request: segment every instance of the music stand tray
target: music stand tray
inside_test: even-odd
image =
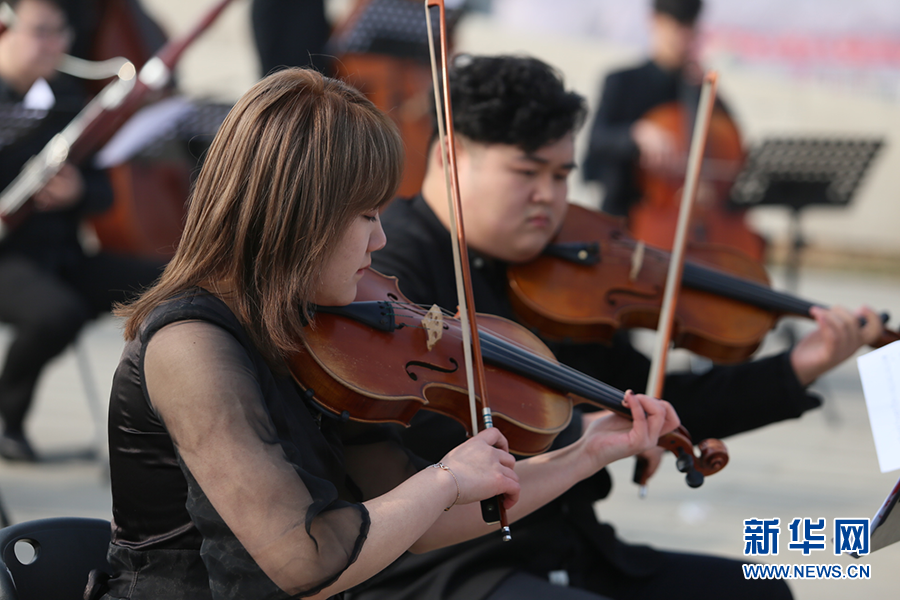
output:
[[[0,103],[0,149],[11,145],[38,127],[49,111],[41,109],[27,109],[20,103]]]
[[[731,190],[730,203],[733,207],[746,208],[761,205],[777,205],[789,207],[796,211],[811,205],[844,207],[848,205],[862,178],[884,142],[879,138],[769,138],[752,148]]]

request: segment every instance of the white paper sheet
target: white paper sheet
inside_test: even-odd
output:
[[[857,361],[880,468],[882,472],[889,472],[900,468],[900,342],[895,342],[858,357]]]
[[[94,165],[98,168],[108,168],[125,162],[153,141],[174,128],[180,118],[194,109],[193,104],[185,97],[173,96],[162,100],[143,108],[130,118],[95,156]]]

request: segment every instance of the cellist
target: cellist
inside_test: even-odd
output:
[[[599,104],[590,129],[588,152],[584,161],[583,178],[602,185],[602,211],[628,218],[633,236],[666,249],[671,248],[680,187],[686,165],[686,145],[679,143],[679,131],[686,131],[688,141],[693,120],[691,109],[697,104],[701,74],[695,57],[702,0],[653,0],[650,21],[650,58],[640,65],[611,73],[604,80]],[[741,250],[756,260],[763,260],[764,241],[745,224],[744,215],[728,209],[725,197],[740,168],[743,154],[739,134],[724,103],[719,98],[717,108],[722,127],[718,173],[710,173],[708,185],[700,186],[694,218],[709,210],[709,224],[698,223],[690,230],[689,239],[700,242],[726,243]],[[663,106],[673,107],[676,123],[653,112]],[[669,184],[653,187],[648,181],[665,180]],[[665,221],[658,230],[654,221]]]
[[[529,57],[460,57],[451,75],[450,88],[458,146],[457,163],[477,311],[514,319],[507,294],[506,265],[535,259],[550,241],[567,212],[567,180],[575,167],[574,136],[585,116],[584,98],[565,89],[562,79],[550,66]],[[543,510],[517,524],[513,541],[503,546],[489,537],[430,554],[405,557],[370,585],[354,594],[354,600],[485,600],[545,598],[684,598],[721,597],[725,589],[729,598],[791,598],[783,581],[745,581],[738,561],[632,546],[618,539],[610,525],[596,521],[593,504],[608,494],[611,482],[606,471],[574,488]],[[735,366],[717,367],[702,375],[682,373],[667,377],[665,392],[695,440],[723,437],[801,415],[821,403],[807,388],[813,380],[849,357],[863,344],[875,340],[882,330],[877,317],[869,308],[854,313],[836,308],[814,311],[818,327],[789,352]],[[421,193],[413,198],[395,200],[382,215],[388,244],[372,256],[375,269],[398,277],[400,289],[411,301],[455,311],[456,300],[441,153],[436,142],[430,148],[428,168]],[[549,344],[559,360],[621,389],[644,389],[650,363],[620,335],[610,347],[597,344]],[[465,438],[462,429],[448,418],[420,412],[402,438],[430,461]],[[579,415],[578,410],[570,428],[556,439],[559,446],[576,439],[598,413]],[[552,584],[548,580],[551,571],[568,579],[568,588]],[[864,329],[858,326],[857,314],[869,319]]]

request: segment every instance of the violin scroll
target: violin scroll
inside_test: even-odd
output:
[[[719,440],[711,438],[701,441],[698,445],[698,449],[700,453],[700,458],[698,462],[698,470],[707,476],[716,473],[722,469],[728,464],[729,458],[728,451],[725,445]]]
[[[696,457],[693,452],[693,444],[690,435],[684,427],[680,427],[659,439],[659,446],[673,453],[676,457],[676,467],[678,471],[685,474],[685,479],[689,487],[694,488],[700,487],[704,481],[706,475],[711,475],[716,473],[726,466],[729,460],[727,448],[720,440],[714,439],[703,440],[698,445],[700,456]]]

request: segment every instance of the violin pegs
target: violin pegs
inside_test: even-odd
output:
[[[680,473],[689,473],[694,470],[694,457],[682,448],[678,448],[678,456],[676,460],[676,467]]]
[[[685,479],[688,486],[692,488],[696,488],[700,487],[703,483],[705,478],[703,474],[695,469],[691,468],[686,474]]]

